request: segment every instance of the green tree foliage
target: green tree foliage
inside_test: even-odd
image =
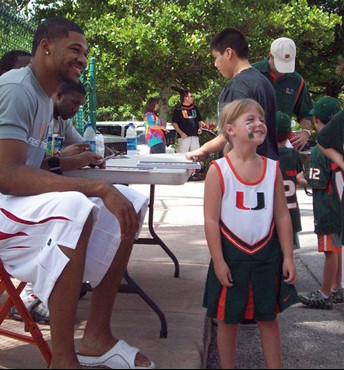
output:
[[[339,39],[343,47],[343,1],[329,0],[325,1],[297,0],[288,1],[274,0],[146,0],[65,0],[61,2],[52,2],[48,0],[36,0],[33,7],[35,17],[40,19],[55,15],[62,15],[74,20],[84,28],[90,47],[90,55],[97,58],[97,75],[98,113],[102,119],[121,119],[130,118],[133,113],[140,120],[145,100],[151,96],[161,97],[163,105],[161,115],[163,119],[171,119],[167,107],[173,108],[179,97],[171,88],[175,86],[189,88],[196,94],[198,104],[204,117],[215,117],[217,98],[225,82],[213,66],[213,60],[209,48],[209,42],[215,33],[226,27],[237,27],[246,35],[250,45],[250,60],[254,62],[266,56],[273,39],[284,36],[293,38],[298,46],[297,69],[305,78],[314,94],[329,93],[336,96],[340,91],[343,81],[334,73],[339,51],[337,45]]]

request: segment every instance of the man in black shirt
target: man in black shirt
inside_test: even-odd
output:
[[[178,135],[178,145],[177,152],[182,153],[198,149],[200,147],[199,140],[198,136],[202,133],[202,119],[198,108],[193,104],[194,100],[194,97],[190,91],[183,91],[180,93],[181,97],[181,105],[174,109],[172,116],[172,123]]]
[[[263,144],[259,146],[257,150],[260,155],[263,155],[275,160],[278,159],[278,151],[276,135],[276,101],[275,92],[268,79],[255,69],[251,65],[248,60],[248,45],[244,36],[241,32],[233,28],[226,28],[217,34],[211,42],[210,47],[215,60],[215,66],[223,76],[230,79],[220,95],[218,103],[218,113],[220,113],[224,104],[229,103],[237,99],[250,98],[257,101],[263,108],[265,112],[265,120],[268,130],[267,137]],[[191,152],[187,153],[187,158],[191,159],[197,157],[199,161],[205,159],[210,153],[221,151],[225,148],[226,140],[222,134],[205,144],[200,148]]]

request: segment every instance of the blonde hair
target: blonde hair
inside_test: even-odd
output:
[[[224,152],[227,153],[233,148],[233,146],[228,134],[227,134],[225,129],[227,125],[233,125],[238,118],[249,110],[253,105],[263,117],[265,114],[264,110],[258,102],[252,99],[237,99],[232,102],[225,105],[222,110],[219,117],[219,124],[222,135],[224,136],[228,144],[226,146]]]

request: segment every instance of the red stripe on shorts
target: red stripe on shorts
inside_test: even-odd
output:
[[[34,222],[21,219],[9,212],[4,209],[1,208],[0,210],[5,216],[11,220],[22,224],[29,225],[36,225],[46,223],[50,221],[57,220],[62,220],[71,221],[67,218],[63,217],[50,217],[37,222]]]
[[[9,239],[13,237],[22,236],[26,236],[29,235],[23,232],[19,232],[15,234],[9,234],[2,232],[0,232],[0,240],[5,240]]]
[[[222,287],[222,289],[219,300],[218,304],[217,317],[218,320],[223,321],[225,317],[226,295],[227,297],[227,287]]]
[[[253,293],[252,280],[250,280],[249,285],[248,299],[245,313],[244,318],[248,320],[252,320],[254,317],[254,297]]]
[[[28,249],[32,247],[26,246],[15,246],[17,247],[12,247],[6,249]]]

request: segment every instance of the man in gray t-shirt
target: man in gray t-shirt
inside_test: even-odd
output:
[[[69,158],[52,157],[42,163],[45,151],[48,128],[53,112],[51,97],[58,91],[63,81],[78,83],[87,65],[88,46],[83,31],[73,22],[61,17],[54,17],[46,20],[39,25],[33,39],[32,62],[26,68],[6,73],[0,77],[0,235],[0,260],[9,274],[23,281],[32,282],[34,291],[42,302],[48,306],[50,312],[52,361],[48,365],[52,368],[77,368],[101,363],[111,368],[119,368],[124,362],[132,368],[154,368],[154,364],[136,349],[117,339],[113,334],[110,326],[112,310],[117,292],[124,275],[133,246],[147,209],[147,198],[128,187],[115,186],[103,180],[79,179],[56,175],[57,170],[67,170]],[[74,326],[82,279],[90,282],[93,288],[89,320],[79,346],[79,354],[75,353],[74,336]],[[103,158],[94,153],[90,153],[86,165],[103,163]]]
[[[0,80],[0,139],[8,139],[19,140],[27,143],[27,153],[26,164],[36,168],[40,168],[46,149],[48,128],[53,115],[53,104],[51,100],[44,91],[29,67],[19,69],[10,71],[3,75]]]

